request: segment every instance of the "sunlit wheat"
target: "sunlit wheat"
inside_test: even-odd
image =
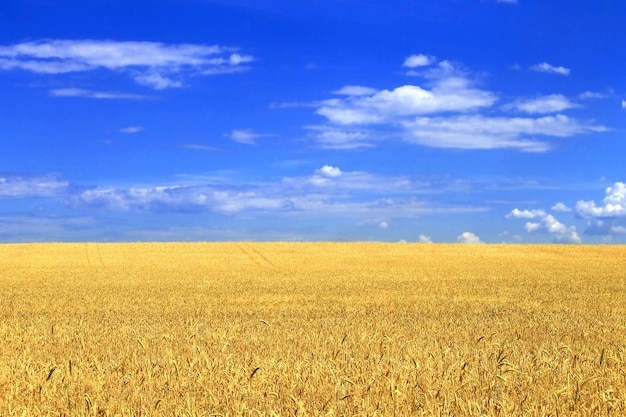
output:
[[[465,245],[333,243],[245,243],[147,244],[88,244],[0,245],[0,416],[285,416],[289,415],[412,416],[426,415],[471,416],[621,416],[626,415],[626,248],[618,246],[522,245]]]

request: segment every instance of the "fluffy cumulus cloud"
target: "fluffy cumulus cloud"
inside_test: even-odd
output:
[[[548,214],[543,210],[520,210],[516,208],[506,215],[506,218],[513,219],[526,219],[543,218]]]
[[[419,54],[415,55],[410,55],[404,62],[403,66],[411,68],[421,67],[430,65],[436,63],[436,58],[434,57],[423,54]]]
[[[472,244],[476,244],[483,243],[477,235],[471,232],[463,232],[462,234],[457,237],[457,241],[461,243]]]
[[[91,71],[102,69],[124,72],[138,83],[154,89],[174,88],[183,86],[183,77],[188,74],[211,74],[237,72],[247,69],[246,64],[253,61],[253,56],[239,54],[235,49],[216,45],[188,44],[168,44],[156,42],[142,42],[83,39],[85,40],[43,40],[0,46],[0,70],[22,70],[44,74],[59,74]],[[58,95],[63,95],[63,90],[57,90]]]
[[[473,88],[460,79],[456,85],[441,84],[429,90],[416,85],[406,85],[390,90],[382,90],[370,95],[364,95],[342,99],[331,99],[323,102],[317,113],[325,117],[330,121],[339,125],[372,124],[395,121],[398,117],[403,117],[446,112],[463,112],[491,106],[497,98],[492,93]]]
[[[533,222],[529,221],[525,223],[524,229],[529,233],[545,233],[553,236],[556,242],[581,243],[581,239],[577,233],[575,226],[567,226],[559,221],[552,215],[547,213],[543,210],[538,209],[532,210],[520,210],[515,207],[506,217],[510,219],[533,219],[539,221]]]
[[[446,60],[435,63],[433,58],[423,55],[413,55],[406,60],[404,65],[417,69],[410,74],[423,78],[424,84],[406,84],[395,88],[378,90],[370,87],[348,85],[334,92],[339,96],[318,102],[316,113],[326,119],[327,125],[315,127],[316,131],[311,135],[320,147],[336,149],[353,149],[376,145],[374,138],[399,137],[410,143],[431,147],[465,149],[487,149],[510,148],[528,152],[545,152],[551,148],[548,138],[560,138],[589,133],[607,131],[606,127],[590,122],[584,122],[561,113],[579,106],[562,95],[556,94],[527,99],[518,99],[509,104],[495,107],[499,98],[496,93],[479,87],[470,77],[467,70],[459,65]],[[498,109],[515,110],[529,115],[524,117],[513,117],[509,114],[500,115],[496,113]]]
[[[67,181],[62,181],[56,175],[34,176],[30,176],[10,174],[0,174],[0,198],[16,198],[39,197],[55,197],[63,195],[67,192],[70,185]]]
[[[332,178],[336,178],[342,175],[342,171],[338,167],[334,167],[329,165],[325,165],[315,172],[325,177]]]
[[[575,209],[577,215],[587,220],[588,224],[585,233],[599,235],[623,235],[626,231],[626,227],[624,224],[626,221],[626,184],[622,182],[617,182],[612,186],[608,187],[605,191],[605,196],[600,203],[582,200],[577,202]]]
[[[429,236],[424,234],[420,234],[418,238],[418,241],[421,243],[432,243],[432,238]]]
[[[539,72],[556,74],[563,75],[569,75],[570,69],[565,67],[552,65],[546,62],[541,63],[537,64],[531,66],[530,69],[533,71]]]
[[[554,211],[559,212],[570,212],[573,210],[562,202],[559,202],[554,205],[553,205],[551,209]]]
[[[584,218],[591,219],[611,219],[621,217],[626,217],[626,184],[622,182],[617,182],[612,186],[607,188],[605,192],[605,196],[600,204],[598,204],[594,201],[586,201],[582,200],[577,202],[576,207],[576,213]]]

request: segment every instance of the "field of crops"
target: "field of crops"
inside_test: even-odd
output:
[[[0,245],[0,416],[286,416],[290,415],[409,416],[431,415],[462,416],[626,416],[626,248],[621,246],[543,245],[466,245],[337,243],[231,243],[145,244],[64,244]]]

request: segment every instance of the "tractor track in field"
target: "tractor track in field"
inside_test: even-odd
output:
[[[99,244],[85,244],[85,257],[87,262],[90,267],[104,267],[106,266],[104,262],[101,253]]]
[[[265,269],[269,268],[274,269],[276,265],[271,261],[259,251],[249,244],[238,244],[240,250],[253,262],[258,266]]]

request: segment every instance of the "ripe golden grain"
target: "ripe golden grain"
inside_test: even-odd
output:
[[[66,244],[0,245],[0,416],[224,416],[349,415],[366,416],[473,415],[552,416],[626,415],[626,249],[619,246],[461,245],[326,243],[232,243],[146,244]]]

